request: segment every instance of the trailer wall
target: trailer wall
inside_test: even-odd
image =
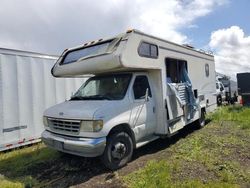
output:
[[[75,79],[77,78],[54,78],[51,74],[51,69],[57,59],[57,57],[25,52],[16,51],[4,49],[0,49],[0,151],[37,141],[39,141],[42,131],[44,130],[42,116],[43,118],[43,112],[46,108],[70,98],[71,94],[86,80],[82,78]]]

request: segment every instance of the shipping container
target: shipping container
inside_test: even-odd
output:
[[[42,117],[44,109],[69,99],[73,92],[82,85],[85,79],[83,78],[54,78],[51,74],[51,69],[58,58],[57,56],[53,56],[36,53],[10,49],[0,48],[0,151],[1,151],[36,142],[40,141],[41,134],[44,129]]]
[[[238,91],[239,95],[241,95],[241,100],[242,98],[241,103],[245,106],[250,106],[250,81],[249,83],[250,79],[250,73],[246,72],[247,73],[238,73],[237,75]]]

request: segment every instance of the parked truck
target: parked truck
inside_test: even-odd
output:
[[[226,99],[226,94],[224,86],[217,78],[216,81],[216,89],[217,103],[218,106],[222,105],[223,101],[227,100]]]
[[[0,151],[6,150],[33,143],[41,141],[41,134],[44,130],[42,115],[45,109],[57,103],[65,101],[65,99],[70,98],[72,92],[75,92],[78,87],[84,82],[84,79],[62,78],[55,78],[49,73],[58,58],[58,56],[49,55],[11,49],[0,48]]]
[[[219,90],[221,90],[221,91],[218,96],[217,94],[217,99],[221,96],[222,101],[218,100],[216,101],[220,102],[222,102],[217,104],[220,105],[221,105],[223,101],[227,102],[229,104],[235,104],[233,103],[237,102],[238,97],[238,93],[237,82],[233,80],[228,76],[217,72],[216,75],[217,80],[220,87],[219,86]],[[216,86],[217,88],[217,85]],[[218,89],[217,90],[218,92]]]
[[[243,107],[244,106],[250,106],[250,73],[248,72],[244,72],[246,73],[238,73],[237,76],[238,92],[241,97]]]
[[[200,52],[185,46],[179,45],[136,30],[130,30],[111,39],[93,41],[80,46],[65,50],[51,71],[54,77],[77,77],[87,75],[92,75],[69,100],[51,107],[44,112],[44,120],[45,130],[42,135],[44,143],[57,150],[63,152],[86,157],[93,157],[100,156],[106,167],[113,170],[117,169],[125,165],[131,158],[134,150],[158,138],[171,136],[187,125],[193,123],[201,127],[205,125],[205,114],[216,109],[216,86],[214,56]]]

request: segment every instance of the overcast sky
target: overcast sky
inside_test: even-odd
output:
[[[235,1],[231,0],[129,0],[28,0],[1,0],[0,13],[0,47],[11,48],[50,54],[60,54],[64,49],[93,40],[112,36],[125,31],[130,28],[135,28],[143,31],[181,44],[188,43],[196,47],[214,51],[217,71],[227,74],[231,76],[235,76],[236,72],[250,71],[250,26],[249,22],[250,18],[250,1],[246,0],[241,0]]]

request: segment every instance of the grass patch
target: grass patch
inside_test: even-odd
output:
[[[25,172],[29,169],[35,166],[40,163],[46,163],[46,162],[55,160],[59,156],[57,152],[46,147],[42,144],[41,143],[39,144],[21,149],[17,149],[7,153],[4,153],[0,154],[0,174],[2,171],[6,172],[10,172],[12,176],[17,176]]]
[[[131,187],[162,187],[168,183],[168,185],[171,181],[171,177],[170,175],[173,169],[172,168],[169,164],[164,161],[157,162],[155,161],[150,161],[144,169],[140,170],[137,172],[133,173],[125,178],[129,183]]]
[[[204,129],[198,130],[182,139],[178,140],[178,142],[163,151],[162,154],[167,153],[171,153],[171,157],[166,158],[162,157],[162,161],[151,161],[143,168],[124,177],[125,184],[129,187],[197,187],[250,187],[250,131],[249,127],[250,123],[250,109],[238,107],[222,107],[208,117],[212,120]]]
[[[216,112],[211,114],[209,117],[210,118],[214,121],[217,122],[231,121],[236,123],[240,128],[245,129],[250,129],[250,108],[246,107],[236,106],[226,106],[228,107],[224,107],[218,108]]]
[[[35,145],[21,149],[17,149],[9,152],[0,154],[0,174],[4,174],[1,179],[0,187],[31,187],[35,186],[39,184],[38,180],[31,175],[34,170],[40,170],[36,168],[45,164],[51,163],[59,157],[59,153],[46,147],[41,143]]]
[[[16,182],[10,181],[3,177],[0,177],[0,187],[5,188],[23,188],[24,186],[25,185],[19,182]]]
[[[136,172],[129,175],[124,178],[127,183],[128,187],[141,188],[156,188],[154,187],[161,188],[174,188],[178,187],[193,188],[218,188],[239,187],[238,185],[234,184],[230,184],[226,182],[221,182],[217,181],[213,182],[208,182],[205,184],[200,180],[196,179],[192,179],[181,181],[177,180],[173,181],[173,174],[178,173],[178,168],[176,169],[174,164],[163,160],[159,162],[153,160],[148,163],[144,168]]]

